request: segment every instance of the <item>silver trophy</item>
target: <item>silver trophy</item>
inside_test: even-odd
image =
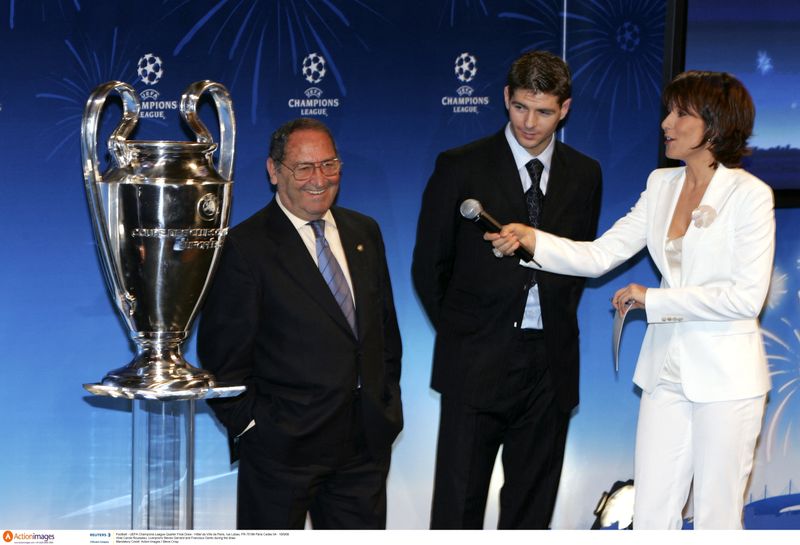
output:
[[[101,262],[114,301],[130,331],[138,353],[128,365],[109,372],[99,384],[86,384],[85,388],[94,394],[143,399],[171,400],[225,397],[240,393],[244,387],[217,385],[212,374],[189,364],[182,355],[181,346],[188,334],[214,273],[227,232],[231,205],[235,131],[235,122],[230,96],[223,85],[209,81],[200,81],[189,86],[182,96],[180,107],[181,116],[196,135],[196,141],[127,141],[139,118],[140,102],[133,88],[125,83],[113,81],[99,86],[92,92],[85,109],[82,127],[82,162],[87,196]],[[121,96],[123,111],[121,121],[109,138],[108,147],[113,163],[106,173],[100,173],[97,149],[98,125],[106,100],[112,92]],[[218,146],[196,113],[197,101],[206,92],[213,98],[219,118],[220,142]],[[215,167],[212,155],[219,146],[219,158]]]

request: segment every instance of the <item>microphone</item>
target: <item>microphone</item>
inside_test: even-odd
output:
[[[475,199],[465,199],[460,206],[460,214],[466,219],[478,224],[483,231],[488,232],[499,232],[503,226],[487,212],[483,208],[480,202]],[[526,262],[531,261],[537,265],[540,265],[533,259],[533,255],[520,245],[514,252],[514,255]]]

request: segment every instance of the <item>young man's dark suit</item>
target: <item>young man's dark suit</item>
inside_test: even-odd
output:
[[[198,353],[203,366],[214,373],[219,381],[247,385],[244,396],[209,403],[232,438],[242,433],[253,419],[256,425],[238,438],[240,459],[237,515],[239,528],[287,527],[280,513],[266,515],[271,499],[288,492],[262,485],[252,477],[254,467],[289,466],[300,468],[316,465],[338,467],[353,459],[366,456],[386,465],[387,471],[393,441],[403,426],[399,382],[402,350],[382,238],[376,221],[356,212],[338,207],[332,208],[352,279],[359,337],[354,336],[342,312],[293,224],[275,201],[230,231],[213,285],[203,311],[198,338]],[[376,520],[385,519],[385,488],[383,498],[375,498],[375,521],[346,521],[348,527],[373,527]],[[315,527],[324,527],[324,512],[316,514]]]
[[[520,176],[503,130],[492,136],[441,154],[425,191],[420,214],[412,270],[417,292],[436,333],[431,387],[442,394],[442,403],[457,403],[492,414],[502,413],[514,379],[508,380],[531,280],[530,270],[520,266],[517,258],[496,259],[477,225],[462,218],[458,210],[463,199],[476,198],[499,223],[528,222],[528,214]],[[499,527],[548,527],[557,490],[569,413],[578,403],[579,344],[576,312],[584,279],[538,272],[537,276],[543,325],[542,353],[535,364],[538,381],[545,369],[550,373],[546,387],[557,415],[518,431],[519,440],[505,437],[503,465],[507,480],[501,495]],[[482,528],[485,499],[494,459],[489,448],[484,460],[467,460],[475,449],[458,441],[463,432],[442,419],[440,425],[432,527]],[[540,228],[576,240],[592,240],[596,234],[601,190],[601,169],[596,161],[559,142],[555,142]],[[543,459],[541,473],[529,474],[538,489],[535,498],[516,498],[514,475],[525,475],[536,459]],[[533,419],[539,409],[531,404]],[[501,429],[487,433],[505,435]],[[541,434],[542,426],[554,428]]]

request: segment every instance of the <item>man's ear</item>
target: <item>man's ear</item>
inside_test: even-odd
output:
[[[273,185],[277,185],[277,170],[276,165],[272,158],[268,158],[266,163],[266,167],[268,174],[270,183]]]
[[[567,115],[569,111],[571,104],[571,98],[568,98],[562,103],[561,107],[560,116],[560,120],[563,120]]]

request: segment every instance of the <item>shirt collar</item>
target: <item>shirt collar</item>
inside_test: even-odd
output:
[[[288,210],[286,206],[282,202],[279,193],[276,192],[275,197],[280,208],[286,215],[296,229],[299,230],[310,223],[309,221],[298,217]],[[336,224],[330,209],[325,212],[321,219],[325,220],[326,226],[331,224],[335,229]]]
[[[518,170],[522,170],[530,160],[535,158],[540,160],[544,167],[544,172],[549,172],[555,145],[555,134],[551,136],[550,141],[545,149],[538,156],[534,156],[528,152],[525,148],[520,145],[513,134],[510,122],[505,127],[505,136],[511,149]]]

